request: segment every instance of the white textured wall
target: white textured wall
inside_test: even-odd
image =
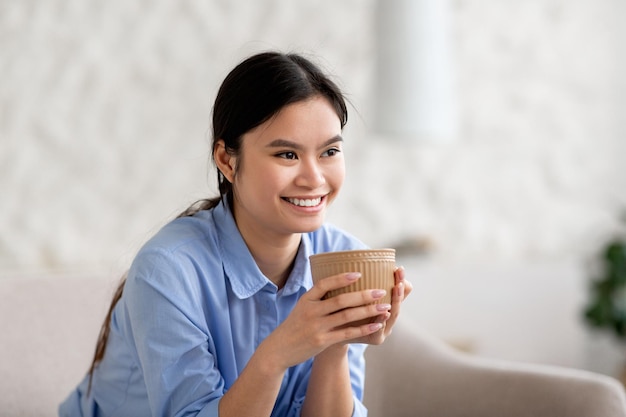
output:
[[[515,260],[582,257],[617,226],[617,211],[626,204],[626,90],[623,76],[626,30],[619,20],[626,14],[622,0],[452,1],[453,52],[461,117],[459,140],[447,146],[399,143],[373,134],[370,129],[374,59],[374,0],[326,1],[165,1],[4,0],[0,2],[0,272],[42,270],[90,270],[123,268],[139,245],[164,222],[195,199],[212,193],[214,179],[207,155],[210,108],[218,83],[235,63],[253,51],[275,48],[308,52],[339,78],[355,107],[347,130],[349,175],[344,194],[330,213],[332,219],[373,245],[392,245],[403,238],[427,237],[434,242],[437,259]]]
[[[515,359],[587,367],[585,332],[579,313],[586,289],[584,262],[604,238],[619,228],[618,214],[626,205],[626,27],[622,23],[626,5],[622,0],[451,0],[453,53],[461,119],[459,139],[448,145],[398,142],[372,133],[375,0],[264,0],[178,1],[0,0],[0,277],[20,273],[60,271],[115,274],[127,267],[135,251],[156,229],[194,200],[213,193],[215,181],[208,160],[210,107],[219,83],[236,62],[254,51],[276,48],[307,53],[338,77],[355,108],[345,134],[349,174],[343,195],[332,209],[330,218],[372,245],[393,245],[404,239],[429,238],[435,250],[428,260],[405,259],[416,289],[405,314],[444,338],[469,345],[478,353]]]

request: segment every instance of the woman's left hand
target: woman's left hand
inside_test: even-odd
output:
[[[386,338],[390,335],[400,313],[401,305],[411,292],[413,288],[411,283],[405,279],[405,271],[403,267],[397,267],[394,271],[395,284],[392,290],[391,309],[387,312],[377,317],[374,321],[382,323],[383,327],[378,331],[367,336],[349,341],[351,343],[362,343],[374,345],[382,344]]]

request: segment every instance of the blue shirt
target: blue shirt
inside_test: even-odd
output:
[[[87,396],[87,376],[60,406],[60,416],[212,416],[218,416],[218,404],[225,392],[233,385],[257,347],[290,313],[299,299],[312,285],[308,256],[314,253],[365,248],[359,240],[330,225],[325,225],[315,232],[303,234],[293,269],[284,287],[280,289],[262,274],[249,251],[226,204],[222,202],[213,209],[171,221],[143,246],[132,263],[122,297],[114,309],[106,355],[94,372],[91,393]],[[286,370],[272,416],[298,417],[304,400],[313,358]],[[367,416],[367,411],[361,402],[364,382],[364,345],[352,344],[348,352],[351,381],[354,397],[354,416]]]

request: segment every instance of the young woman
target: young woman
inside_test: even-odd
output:
[[[268,52],[252,56],[233,69],[220,88],[213,109],[213,158],[218,170],[220,197],[193,206],[157,233],[140,251],[116,295],[102,329],[91,371],[60,407],[60,416],[254,416],[311,416],[320,417],[365,416],[367,412],[362,403],[365,344],[380,344],[390,334],[402,302],[411,290],[402,268],[396,269],[391,305],[367,305],[385,294],[383,290],[360,291],[323,300],[324,293],[359,280],[358,273],[339,274],[312,285],[308,257],[314,253],[365,248],[356,238],[324,222],[325,210],[337,196],[345,176],[341,134],[348,115],[341,91],[314,64],[299,55]],[[350,323],[372,317],[371,323],[359,326]]]

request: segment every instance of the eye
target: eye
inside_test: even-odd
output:
[[[295,152],[291,151],[285,151],[287,152],[282,152],[275,155],[278,156],[278,157],[290,160],[296,160],[297,158],[297,156]]]
[[[336,155],[341,152],[341,150],[337,148],[331,148],[322,153],[322,157],[331,157]]]

